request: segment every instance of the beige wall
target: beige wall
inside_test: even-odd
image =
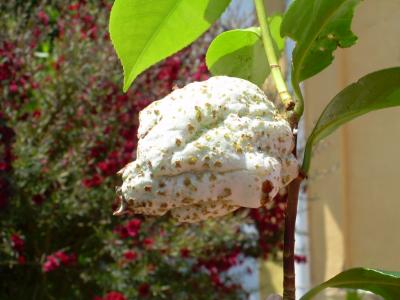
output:
[[[345,126],[320,144],[314,155],[308,191],[310,202],[311,276],[314,284],[322,281],[349,267],[364,266],[395,270],[400,270],[400,193],[397,189],[400,185],[400,108],[394,108],[373,113],[360,118]],[[337,51],[334,65],[319,75],[305,83],[306,109],[305,117],[307,132],[309,132],[322,110],[333,96],[345,86],[371,71],[392,66],[400,66],[400,0],[366,0],[361,3],[356,11],[353,27],[354,32],[359,36],[359,43],[353,48]]]
[[[363,266],[400,271],[400,192],[396,191],[400,184],[400,107],[380,111],[361,117],[345,126],[320,143],[314,153],[308,189],[309,205],[309,216],[311,281],[313,285],[328,279],[344,269],[357,266]],[[357,45],[349,49],[339,50],[335,53],[336,58],[334,64],[317,76],[307,81],[304,86],[306,101],[305,119],[306,131],[310,132],[318,117],[331,98],[346,86],[369,72],[387,67],[400,66],[400,0],[364,0],[357,8],[353,24],[353,30],[359,38]],[[273,291],[280,292],[282,270],[268,264],[262,266],[260,282],[270,282],[269,286],[263,286],[261,298]],[[265,0],[270,10],[279,11],[282,7],[282,0]]]

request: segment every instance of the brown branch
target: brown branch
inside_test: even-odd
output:
[[[288,201],[286,210],[285,221],[284,238],[284,242],[283,265],[284,271],[283,288],[284,286],[283,300],[295,300],[295,294],[296,290],[295,279],[294,253],[295,239],[295,227],[297,212],[298,198],[300,189],[300,185],[303,179],[303,176],[299,175],[296,179],[291,182],[288,187]]]

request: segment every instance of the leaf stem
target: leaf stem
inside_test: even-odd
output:
[[[266,14],[267,14],[266,9],[264,4],[264,0],[254,0],[256,10],[261,30],[262,38],[267,59],[271,70],[271,74],[275,83],[279,96],[287,111],[291,111],[295,108],[295,104],[289,92],[280,67],[275,51],[272,36],[268,24]]]

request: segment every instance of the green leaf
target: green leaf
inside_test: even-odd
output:
[[[346,300],[362,300],[362,299],[358,292],[356,291],[358,290],[349,290],[351,291],[347,291],[346,296]]]
[[[263,45],[260,28],[256,27],[233,30],[224,32],[217,36],[209,46],[206,57],[206,61],[208,68],[213,75],[224,75],[242,78],[261,86],[270,73],[270,69],[268,63]],[[282,18],[279,14],[268,20],[269,25],[274,42],[274,46],[278,57],[284,46],[284,40],[279,34]]]
[[[311,299],[322,290],[329,287],[334,288],[341,288],[358,289],[371,292],[381,296],[386,300],[396,300],[400,299],[400,272],[390,272],[370,269],[362,268],[355,268],[342,272],[331,279],[314,288],[304,295],[300,300],[307,300]]]
[[[231,1],[229,0],[116,0],[111,11],[109,30],[111,39],[124,70],[124,92],[128,89],[130,85],[139,74],[154,64],[187,46],[208,29],[219,17]]]
[[[295,85],[308,78],[318,73],[332,63],[333,59],[333,53],[337,47],[349,47],[356,43],[357,38],[351,31],[351,24],[355,7],[361,0],[295,0],[289,8],[285,15],[282,23],[281,32],[282,36],[288,36],[297,42],[293,54],[293,68],[292,79]]]
[[[312,149],[313,145],[331,133],[343,124],[357,117],[365,114],[369,112],[381,109],[400,105],[400,67],[395,67],[374,72],[362,77],[358,82],[351,84],[334,97],[322,113],[307,142],[305,150],[303,165],[302,169],[307,173],[309,169]]]

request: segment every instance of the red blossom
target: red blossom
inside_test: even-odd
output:
[[[42,271],[46,273],[49,272],[53,271],[59,268],[60,264],[60,261],[55,257],[51,255],[49,256],[47,256],[46,260],[42,266]]]
[[[306,263],[307,261],[307,257],[303,255],[299,255],[295,254],[294,256],[294,260],[298,263]]]
[[[124,257],[127,261],[131,261],[136,260],[137,256],[137,253],[136,252],[132,250],[129,250],[124,253]]]
[[[59,268],[61,265],[68,266],[75,264],[77,259],[75,254],[71,254],[69,255],[65,253],[66,252],[60,250],[46,257],[46,260],[42,266],[42,271],[46,273],[49,272],[53,271]]]
[[[145,297],[149,296],[150,292],[150,285],[146,283],[143,283],[138,286],[138,292],[140,296]]]
[[[100,175],[96,174],[90,178],[86,178],[82,180],[82,183],[84,187],[89,188],[95,187],[100,185],[103,181],[103,179]]]
[[[78,10],[79,6],[79,3],[74,3],[76,4],[72,4],[68,6],[68,10],[73,11]]]
[[[0,162],[0,171],[5,171],[9,170],[10,166],[8,163],[4,162]]]
[[[127,228],[124,226],[118,225],[114,228],[113,232],[118,235],[121,239],[125,239],[129,237],[129,234]]]
[[[190,250],[186,248],[182,248],[180,251],[180,253],[181,257],[186,258],[188,258],[190,255]]]
[[[19,234],[14,233],[11,237],[11,243],[13,248],[16,252],[21,253],[24,249],[25,242],[24,241]]]
[[[9,89],[10,93],[17,93],[18,91],[18,85],[14,82],[9,85]]]
[[[23,265],[26,263],[26,259],[25,256],[21,255],[19,255],[18,258],[18,264]]]
[[[127,298],[121,293],[116,291],[112,291],[108,293],[104,296],[103,300],[127,300]]]
[[[40,22],[44,24],[44,25],[48,25],[49,21],[49,16],[43,11],[39,11],[37,15]]]
[[[147,248],[151,248],[153,246],[154,242],[155,241],[151,238],[145,238],[143,241],[143,245]]]
[[[32,197],[32,201],[33,201],[35,205],[41,205],[44,201],[45,199],[43,195],[41,194],[37,194]]]
[[[136,218],[129,221],[126,226],[127,231],[130,237],[135,237],[138,235],[141,225],[141,220]]]

